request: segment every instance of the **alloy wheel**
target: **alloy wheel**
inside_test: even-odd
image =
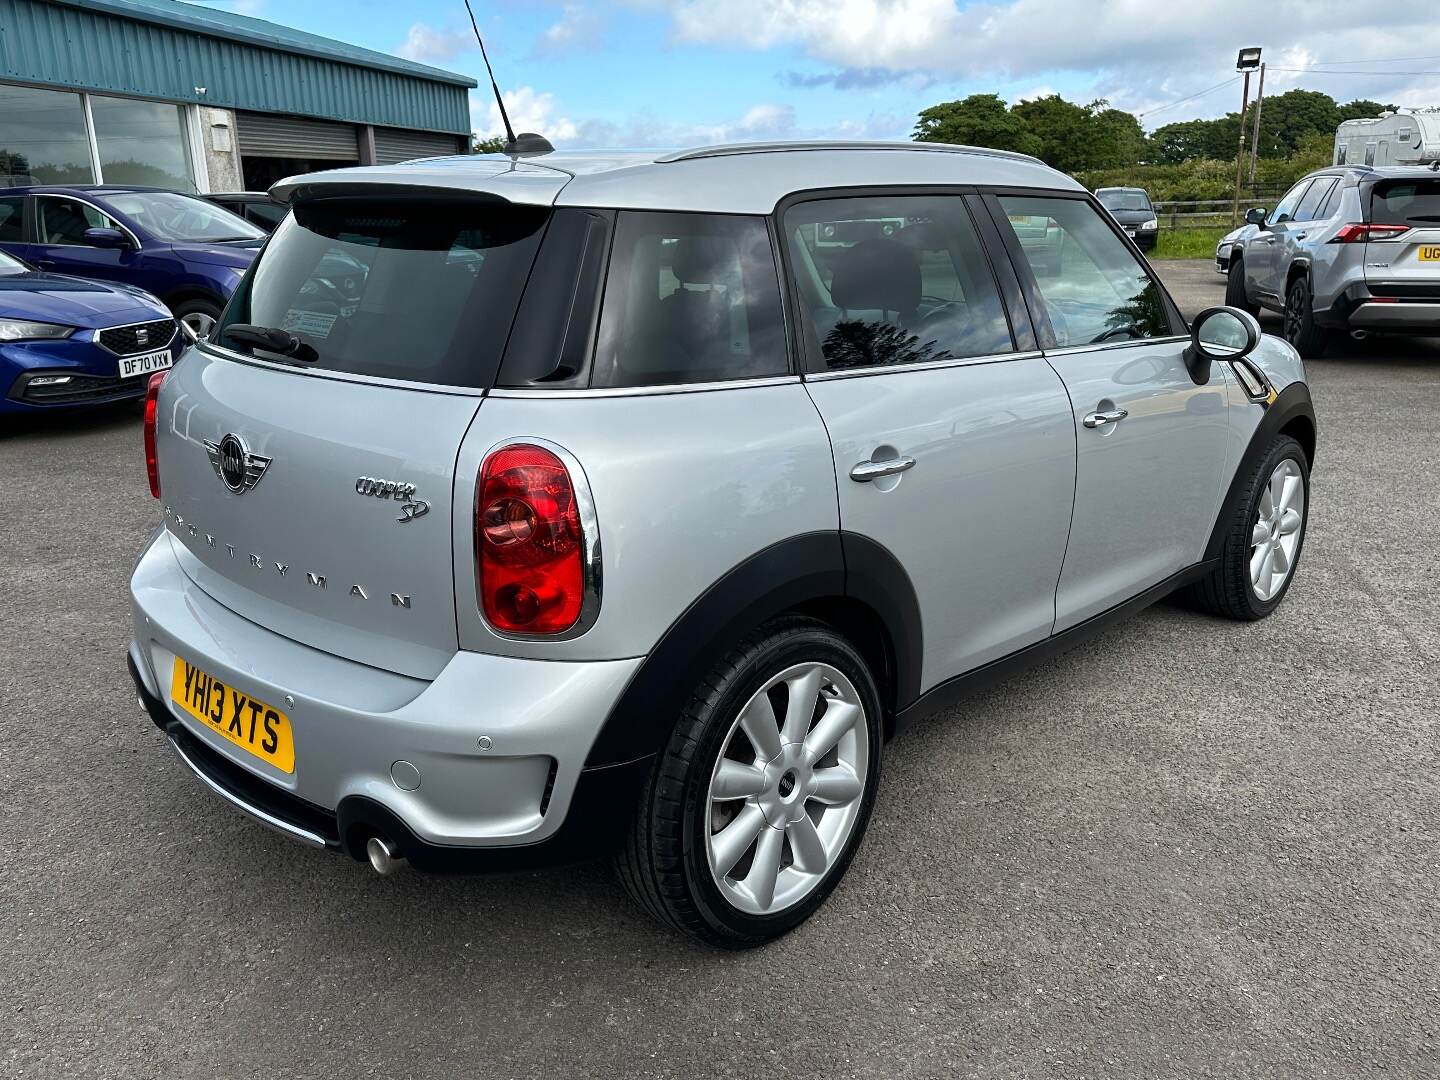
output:
[[[203,312],[196,311],[185,314],[180,320],[194,335],[197,339],[208,336],[216,323],[215,318]]]
[[[1304,298],[1302,284],[1297,283],[1291,290],[1284,308],[1283,317],[1283,326],[1285,339],[1293,344],[1302,333],[1303,314],[1301,307]]]
[[[723,743],[708,788],[707,857],[714,882],[729,904],[749,914],[770,915],[799,903],[819,885],[845,849],[860,815],[869,767],[869,719],[856,686],[839,669],[823,663],[803,663],[786,668],[767,681],[740,710]]]
[[[1265,602],[1273,599],[1284,586],[1292,571],[1301,541],[1305,517],[1305,487],[1299,464],[1287,457],[1276,466],[1261,494],[1257,516],[1252,528],[1250,571],[1252,588],[1257,598]]]

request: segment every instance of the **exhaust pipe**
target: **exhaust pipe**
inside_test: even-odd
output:
[[[1369,335],[1369,331],[1361,329],[1350,330],[1350,335],[1353,340],[1359,342],[1366,340]]]
[[[393,874],[403,866],[405,861],[394,842],[377,835],[369,838],[366,844],[366,852],[369,863],[378,874],[385,876]]]

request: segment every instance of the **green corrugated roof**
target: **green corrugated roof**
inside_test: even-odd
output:
[[[245,15],[173,0],[49,0],[95,13],[100,12],[189,32],[248,42],[262,47],[364,66],[472,88],[479,84],[472,78]]]

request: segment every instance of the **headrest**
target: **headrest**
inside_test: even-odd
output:
[[[830,290],[833,303],[838,307],[849,310],[880,310],[911,313],[919,304],[921,296],[921,273],[919,260],[914,250],[895,240],[887,238],[873,238],[859,242],[847,250],[836,260]]]
[[[733,271],[738,261],[736,244],[733,239],[716,236],[697,235],[678,238],[672,260],[671,269],[677,279],[686,284],[714,284],[723,282]]]

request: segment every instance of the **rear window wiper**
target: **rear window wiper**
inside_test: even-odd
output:
[[[290,357],[305,363],[313,363],[319,361],[319,354],[314,348],[286,330],[250,324],[231,324],[224,329],[223,337],[238,344],[260,349]]]

